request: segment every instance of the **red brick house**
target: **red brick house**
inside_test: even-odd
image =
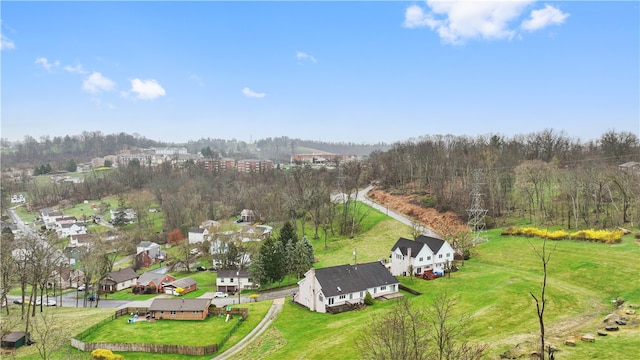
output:
[[[143,273],[137,280],[136,285],[140,293],[152,293],[151,290],[156,289],[152,292],[159,293],[165,293],[165,288],[164,290],[165,285],[172,282],[177,279],[171,275],[167,274],[158,273],[151,271]]]
[[[211,303],[211,299],[184,299],[186,298],[175,299],[155,298],[148,309],[148,311],[152,318],[160,320],[203,320],[207,317],[209,307]]]

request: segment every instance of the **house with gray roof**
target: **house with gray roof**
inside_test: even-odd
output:
[[[304,279],[298,282],[299,291],[293,296],[293,301],[314,311],[323,313],[328,312],[337,312],[336,309],[346,306],[355,306],[363,303],[367,292],[374,298],[391,298],[399,296],[399,282],[380,261],[351,265],[343,265],[309,270],[305,275]]]
[[[148,293],[149,289],[155,289],[156,293],[165,293],[164,286],[167,284],[172,282],[176,280],[176,278],[169,274],[159,272],[149,271],[139,276],[136,282],[136,286],[139,287],[142,292]]]
[[[432,270],[435,272],[444,272],[444,270],[454,259],[454,250],[448,242],[442,239],[421,235],[415,240],[411,240],[401,237],[394,245],[391,250],[391,254],[387,265],[391,273],[395,276],[420,275],[425,270]]]
[[[164,285],[165,294],[178,295],[183,295],[187,293],[192,291],[197,290],[197,282],[194,278],[186,277],[185,278],[179,279],[168,283]],[[178,288],[182,289],[180,292]]]
[[[173,298],[155,298],[148,309],[151,318],[162,320],[203,320],[208,316],[209,307],[211,304],[211,299],[200,298],[192,299],[181,298],[177,299]]]
[[[139,276],[133,269],[129,267],[108,273],[108,275],[100,282],[103,292],[113,292],[118,291],[135,286],[137,280]]]

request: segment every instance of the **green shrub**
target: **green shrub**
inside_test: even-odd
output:
[[[420,201],[423,207],[425,207],[430,208],[435,206],[435,202],[436,203],[434,198],[430,196],[425,196],[420,199]]]
[[[367,292],[365,296],[364,301],[365,305],[369,306],[373,305],[374,301],[372,295],[367,291]]]

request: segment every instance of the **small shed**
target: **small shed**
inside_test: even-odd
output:
[[[1,342],[1,347],[3,348],[16,349],[20,347],[25,345],[27,342],[28,333],[24,332],[11,332],[2,337]]]

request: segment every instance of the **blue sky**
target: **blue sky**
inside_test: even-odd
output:
[[[339,2],[1,2],[1,137],[11,140],[71,135],[89,131],[137,133],[153,140],[180,142],[207,137],[246,141],[279,136],[326,141],[367,143],[400,141],[428,134],[478,135],[495,134],[510,136],[552,128],[584,141],[596,139],[608,130],[640,132],[640,10],[638,1],[614,2],[453,2]]]

